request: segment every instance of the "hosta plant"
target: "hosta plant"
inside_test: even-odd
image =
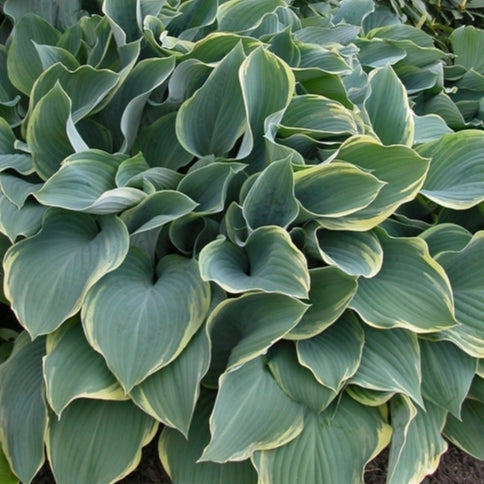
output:
[[[0,328],[0,481],[29,483],[47,461],[58,484],[113,483],[138,466],[142,448],[157,436],[160,461],[175,484],[336,484],[362,483],[365,465],[384,448],[389,447],[388,484],[418,483],[435,470],[449,442],[484,460],[484,130],[484,30],[465,25],[451,32],[448,51],[437,47],[431,35],[404,23],[392,8],[371,0],[324,2],[272,0],[107,0],[103,2],[7,0],[0,2],[0,221],[4,307],[18,320]]]

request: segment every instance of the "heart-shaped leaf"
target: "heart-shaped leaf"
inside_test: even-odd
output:
[[[196,261],[176,255],[168,255],[161,259],[156,268],[156,274],[147,255],[139,249],[131,249],[121,266],[98,282],[87,295],[81,314],[85,333],[90,344],[103,355],[110,369],[127,391],[170,362],[179,355],[205,319],[210,303],[210,291],[209,284],[201,280]],[[156,340],[158,344],[152,344]]]
[[[92,217],[86,214],[77,214],[56,209],[50,209],[45,215],[42,229],[37,235],[19,242],[12,246],[4,257],[5,283],[5,293],[18,319],[33,338],[41,334],[49,334],[67,319],[79,311],[87,290],[106,273],[116,268],[124,259],[128,250],[129,237],[125,226],[119,219],[109,216],[98,219],[99,227]]]
[[[233,293],[239,293],[251,290],[260,290],[266,292],[275,292],[296,297],[307,298],[309,287],[309,275],[306,264],[306,259],[293,243],[286,231],[278,226],[259,227],[251,233],[244,248],[239,247],[221,238],[212,242],[204,247],[200,254],[200,271],[203,279],[214,281],[227,291]]]

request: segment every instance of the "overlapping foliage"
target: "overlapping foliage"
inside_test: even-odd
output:
[[[370,0],[323,2],[272,0],[106,0],[102,2],[2,1],[0,61],[0,217],[4,302],[14,311],[23,331],[1,328],[0,405],[0,480],[30,483],[47,458],[57,483],[114,483],[138,466],[141,450],[164,424],[159,441],[159,457],[174,483],[280,484],[361,483],[366,462],[389,446],[388,484],[417,483],[434,470],[449,441],[484,460],[484,231],[484,63],[484,30],[464,25],[449,34],[450,51],[441,50],[430,35],[406,23],[386,4]]]

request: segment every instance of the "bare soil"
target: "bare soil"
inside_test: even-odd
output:
[[[484,484],[484,461],[477,460],[463,452],[454,446],[450,445],[448,451],[442,456],[439,467],[434,474],[425,478],[422,484]],[[163,469],[157,455],[157,437],[149,445],[144,448],[141,463],[135,471],[119,482],[121,484],[172,484]],[[365,484],[385,484],[387,461],[388,456],[385,450],[369,463],[365,471]],[[31,483],[34,484],[56,484],[47,464]],[[348,484],[346,483],[332,483],[336,484]]]

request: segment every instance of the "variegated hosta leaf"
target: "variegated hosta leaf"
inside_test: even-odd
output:
[[[212,312],[207,323],[207,328],[211,341],[211,365],[208,377],[208,384],[217,385],[217,379],[226,369],[231,370],[265,353],[277,341],[282,338],[293,328],[298,324],[308,307],[297,299],[278,294],[252,293],[254,294],[245,294],[239,298],[231,298],[221,302]]]
[[[257,178],[244,199],[242,210],[244,218],[250,228],[255,229],[262,226],[269,225],[277,225],[286,228],[297,216],[299,209],[294,193],[294,180],[292,167],[289,158],[272,162]]]
[[[420,155],[431,158],[430,168],[421,193],[438,204],[448,208],[460,210],[471,208],[484,200],[484,169],[482,165],[482,153],[484,149],[484,132],[477,130],[466,130],[446,135],[439,140],[424,144],[417,148]]]
[[[373,202],[355,213],[334,219],[326,218],[320,222],[323,226],[331,229],[365,231],[374,227],[386,219],[403,203],[414,199],[425,180],[430,160],[421,157],[413,150],[403,145],[391,146],[383,146],[375,140],[367,136],[356,136],[346,141],[337,152],[336,159],[350,163],[370,173],[384,184]]]
[[[294,342],[281,341],[270,350],[268,365],[275,379],[284,392],[294,400],[305,405],[314,411],[319,413],[325,409],[337,396],[337,392],[330,388],[323,386],[314,376],[310,371],[299,363]]]
[[[211,154],[222,157],[227,156],[237,140],[243,133],[246,127],[246,116],[238,76],[238,70],[245,57],[244,50],[240,43],[217,65],[203,85],[192,97],[183,103],[178,112],[176,123],[176,130],[179,141],[187,151],[199,157]]]
[[[383,261],[383,253],[382,248],[377,236],[372,232],[334,231],[321,229],[317,229],[312,233],[309,234],[310,240],[318,254],[326,263],[337,267],[349,275],[371,278],[377,274],[381,268]]]
[[[378,409],[364,406],[344,395],[320,414],[306,409],[303,431],[291,442],[277,448],[256,453],[253,460],[259,475],[259,484],[310,484],[319,483],[323,484],[346,483],[363,484],[364,466],[388,444],[391,434],[391,428],[383,419]]]
[[[130,394],[135,403],[147,413],[168,426],[175,428],[187,436],[195,407],[200,391],[200,381],[207,371],[210,363],[210,342],[204,329],[200,329],[184,349],[182,353],[170,364],[157,371],[131,390]]]
[[[452,290],[447,276],[441,266],[430,257],[426,244],[420,238],[394,238],[379,230],[378,234],[383,250],[383,264],[379,273],[371,279],[359,279],[358,289],[350,304],[368,324],[378,328],[390,328],[401,327],[420,333],[433,332],[456,325],[454,311]]]
[[[364,105],[374,131],[384,145],[400,144],[412,146],[414,137],[415,128],[415,124],[412,111],[410,107],[406,91],[404,86],[391,66],[388,65],[384,67],[375,69],[369,74],[370,93]],[[388,100],[392,100],[390,104]]]
[[[109,127],[115,142],[115,146],[120,148],[122,152],[129,152],[137,134],[143,110],[151,92],[163,84],[171,73],[174,67],[174,56],[163,58],[147,58],[138,62],[127,75],[122,85],[113,98],[103,111],[102,116]]]
[[[44,436],[47,426],[47,410],[43,395],[42,358],[45,353],[45,339],[41,337],[31,343],[27,334],[23,332],[16,339],[14,348],[9,358],[0,367],[0,442],[6,457],[12,469],[22,482],[29,483],[43,464],[44,460]]]
[[[129,237],[125,225],[117,218],[110,216],[100,218],[96,221],[90,215],[65,211],[57,209],[49,209],[44,218],[43,226],[40,232],[34,236],[14,244],[6,254],[4,259],[5,279],[5,293],[18,319],[32,337],[52,332],[64,321],[79,311],[87,290],[105,274],[119,266],[127,254],[129,242]]]
[[[121,387],[114,377],[109,371],[101,355],[93,350],[86,340],[80,323],[76,318],[65,324],[55,332],[50,334],[47,338],[47,353],[43,361],[43,371],[46,388],[46,397],[50,406],[60,418],[62,412],[72,400],[80,398],[91,398],[109,400],[128,400]]]
[[[459,252],[444,252],[437,259],[449,277],[453,292],[456,318],[460,325],[439,332],[437,338],[450,340],[471,356],[478,358],[484,358],[484,330],[482,322],[482,316],[484,309],[484,269],[481,264],[476,264],[484,255],[484,231],[479,231],[474,235],[469,243]]]
[[[315,139],[326,139],[326,138],[356,135],[358,130],[354,114],[340,103],[331,99],[322,96],[312,95],[295,96],[285,111],[278,132],[278,136],[287,137],[293,134],[305,134]]]
[[[169,237],[171,242],[182,254],[190,256],[198,253],[200,249],[218,236],[220,232],[218,221],[192,213],[175,220],[170,224],[169,231]]]
[[[221,464],[212,462],[197,462],[210,438],[209,418],[213,403],[214,395],[206,390],[201,392],[187,438],[178,431],[168,427],[164,428],[161,434],[158,448],[160,459],[164,468],[173,482],[231,484],[257,484],[257,473],[248,459],[242,462],[229,462]]]
[[[346,393],[352,397],[355,400],[363,405],[373,407],[379,407],[386,404],[395,394],[397,392],[391,391],[382,391],[365,388],[355,385],[348,384],[345,388]]]
[[[15,25],[15,29],[8,52],[7,62],[7,66],[9,78],[13,85],[22,92],[27,95],[30,93],[32,86],[43,70],[41,61],[37,52],[33,46],[32,41],[40,44],[55,45],[59,39],[60,33],[50,24],[45,20],[38,16],[32,13],[27,13],[21,17]]]
[[[481,55],[484,48],[484,35],[481,29],[476,28],[470,25],[466,25],[454,30],[449,37],[452,47],[453,52],[457,57],[455,62],[458,64],[463,66],[467,69],[473,69],[478,72],[484,73],[484,62]]]
[[[231,0],[221,4],[217,10],[217,15],[218,27],[220,31],[241,32],[249,30],[257,26],[265,14],[272,12],[279,7],[286,7],[285,1],[279,0],[248,0],[243,3],[239,0]]]
[[[59,170],[48,179],[41,189],[36,192],[35,196],[41,204],[77,211],[100,214],[116,213],[136,204],[145,198],[145,194],[136,188],[126,187],[116,187],[115,178],[118,168],[124,157],[109,154],[99,150],[89,150],[72,155],[65,159]]]
[[[444,135],[452,133],[452,131],[442,118],[436,114],[429,114],[421,116],[414,115],[415,127],[415,137],[414,142],[415,144],[435,141],[440,139]]]
[[[199,261],[201,274],[203,279],[213,281],[230,293],[239,293],[252,290],[260,290],[266,292],[274,292],[301,298],[307,297],[309,288],[309,275],[305,258],[293,243],[285,229],[275,226],[260,227],[250,234],[244,247],[239,247],[223,238],[211,242],[202,249]]]
[[[304,210],[303,214],[307,214],[312,218],[337,218],[357,212],[366,207],[376,199],[384,184],[374,176],[348,163],[334,162],[329,164],[309,167],[295,173],[295,195]]]
[[[65,66],[59,63],[56,63],[48,69],[44,71],[36,81],[32,89],[29,111],[59,82],[65,92],[72,102],[71,115],[74,123],[83,118],[99,106],[114,89],[120,77],[118,74],[107,69],[95,69],[89,65],[84,65],[74,70],[70,70]]]
[[[365,333],[357,319],[351,311],[346,311],[339,319],[328,328],[312,338],[302,340],[297,342],[297,353],[300,363],[311,371],[318,382],[333,390],[335,394],[341,390],[343,386],[356,372],[361,362],[364,343]]]
[[[9,201],[7,197],[0,192],[0,232],[7,236],[13,244],[19,236],[29,237],[35,234],[41,227],[43,217],[47,207],[38,204],[30,200],[28,201],[20,208]]]
[[[443,432],[446,438],[469,454],[480,460],[484,460],[484,403],[480,401],[472,399],[466,399],[462,407],[461,419],[457,419],[455,416],[449,415]]]
[[[228,189],[231,182],[235,175],[244,169],[244,165],[240,163],[218,162],[214,161],[203,166],[195,168],[185,175],[178,185],[177,190],[185,194],[197,203],[196,212],[202,215],[221,212],[224,208]]]
[[[244,104],[249,125],[245,133],[238,153],[239,157],[247,157],[245,161],[250,163],[248,170],[253,173],[262,170],[266,164],[264,135],[266,130],[265,123],[268,116],[278,112],[282,113],[289,103],[295,87],[295,77],[288,65],[275,55],[262,48],[256,48],[244,61],[239,70],[239,80],[242,88]],[[240,3],[239,0],[233,0],[223,5]],[[259,0],[251,3],[260,5],[264,3]],[[249,12],[247,6],[244,1],[243,10]],[[280,4],[286,5],[278,0],[274,0]],[[255,13],[256,9],[252,9],[251,14]]]
[[[122,265],[99,281],[89,292],[83,305],[81,316],[86,336],[91,346],[103,355],[109,368],[127,391],[170,362],[178,356],[205,319],[210,303],[210,289],[209,284],[201,280],[196,261],[174,254],[163,257],[154,269],[147,254],[135,248],[130,250]]]
[[[441,252],[450,251],[460,251],[472,240],[472,233],[465,228],[459,225],[451,223],[441,223],[435,225],[421,233],[419,236],[424,240],[429,248],[429,251],[432,257],[438,256]]]
[[[447,444],[440,434],[445,423],[446,411],[425,400],[425,408],[416,409],[407,397],[399,396],[393,398],[390,405],[392,426],[394,430],[390,447],[387,483],[392,484],[399,484],[420,483],[426,475],[431,474],[436,470],[441,456],[447,450]]]
[[[161,227],[170,222],[190,213],[197,207],[197,203],[184,194],[174,190],[161,190],[153,193],[137,205],[125,211],[121,214],[121,218],[126,225],[130,234],[135,234]]]
[[[95,482],[116,482],[136,468],[140,460],[142,447],[151,441],[158,427],[158,423],[139,409],[130,401],[118,402],[101,400],[81,399],[73,402],[65,409],[60,419],[51,414],[46,440],[46,447],[50,465],[56,482],[60,484],[72,482],[73,476],[78,484],[89,484]]]
[[[469,356],[452,343],[445,341],[435,342],[419,339],[420,346],[422,377],[422,394],[427,400],[449,412],[459,419],[461,406],[468,393],[477,368],[477,360]]]
[[[311,304],[296,327],[287,334],[286,338],[295,340],[309,338],[323,331],[337,320],[344,311],[353,297],[357,289],[357,281],[355,277],[348,275],[342,271],[334,267],[321,267],[309,270],[310,282],[309,303]]]
[[[75,151],[67,132],[71,110],[71,101],[60,85],[56,84],[37,104],[31,114],[27,127],[26,139],[32,154],[33,164],[38,175],[45,180],[55,173],[64,159]]]
[[[419,345],[415,333],[404,329],[393,329],[389,330],[375,329],[365,325],[365,342],[359,368],[349,382],[365,388],[383,391],[392,391],[402,393],[410,398],[423,408],[423,402],[421,394],[421,366]]]
[[[222,375],[220,379],[220,386],[210,420],[211,439],[199,460],[223,463],[232,460],[238,461],[248,459],[256,450],[271,449],[281,446],[293,439],[301,432],[303,427],[304,407],[293,400],[282,391],[266,366],[263,357],[259,357]]]

